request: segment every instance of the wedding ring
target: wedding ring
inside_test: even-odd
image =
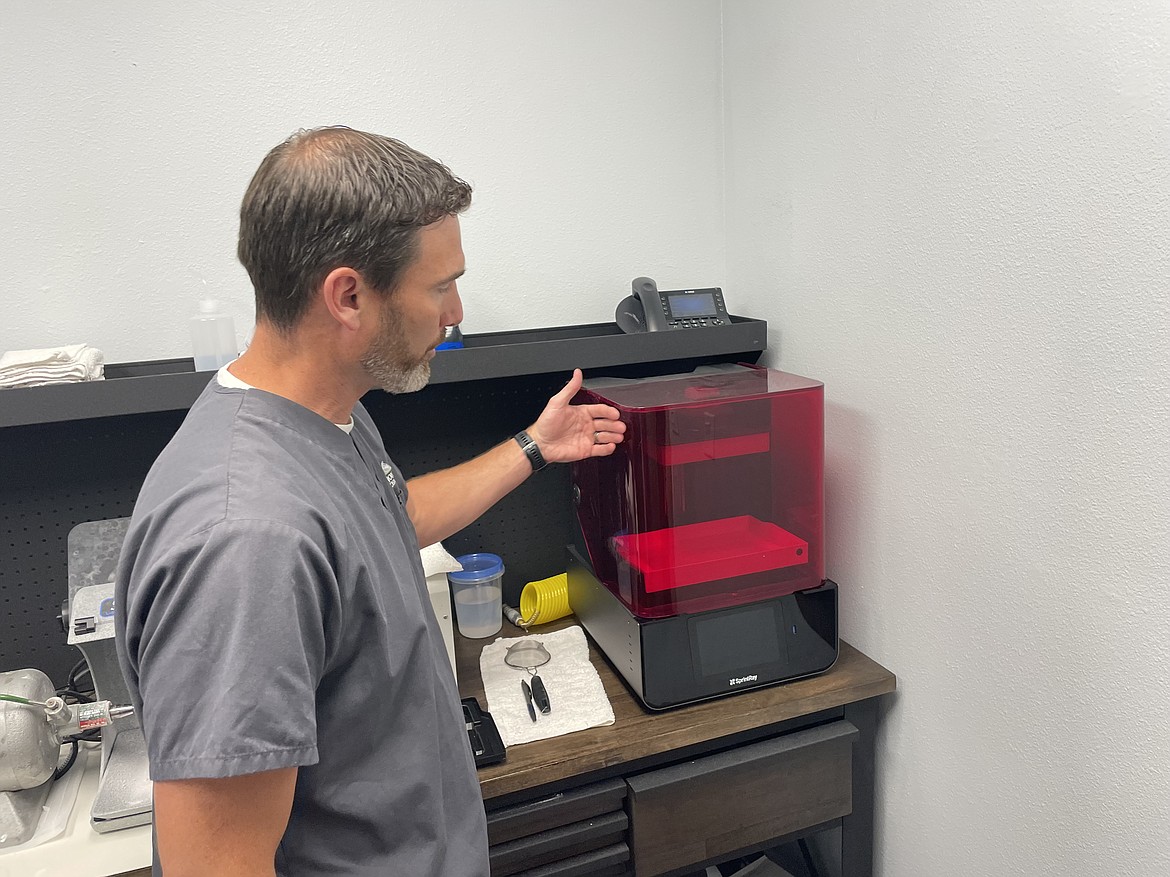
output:
[[[601,443],[600,440],[600,434],[597,430],[594,433],[594,443],[597,444]]]

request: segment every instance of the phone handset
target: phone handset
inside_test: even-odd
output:
[[[624,332],[631,333],[662,330],[668,328],[667,320],[662,308],[656,282],[650,277],[637,277],[632,282],[632,294],[622,299],[615,311],[615,321]]]

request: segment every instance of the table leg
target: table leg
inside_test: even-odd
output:
[[[860,733],[854,744],[852,771],[852,812],[842,820],[841,841],[842,877],[872,877],[873,869],[875,791],[874,783],[875,769],[875,736],[877,720],[877,698],[871,698],[844,706],[844,717],[854,725]]]

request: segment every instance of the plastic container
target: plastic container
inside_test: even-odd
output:
[[[212,300],[204,300],[199,303],[199,312],[191,319],[191,331],[195,371],[208,371],[215,370],[233,361],[238,355],[233,318],[221,310],[219,302]]]
[[[455,349],[464,347],[463,336],[459,325],[447,326],[444,333],[444,341],[437,345],[436,350]]]
[[[452,591],[456,614],[456,621],[460,634],[469,638],[485,638],[498,633],[502,626],[502,578],[504,571],[504,564],[498,555],[487,553],[475,553],[456,557],[457,562],[463,567],[462,571],[448,573],[448,580]]]

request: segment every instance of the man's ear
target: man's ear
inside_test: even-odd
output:
[[[349,267],[340,267],[331,271],[324,280],[322,286],[322,294],[325,306],[330,316],[345,329],[355,332],[360,331],[364,307],[368,308],[373,300],[369,289],[360,273]]]

